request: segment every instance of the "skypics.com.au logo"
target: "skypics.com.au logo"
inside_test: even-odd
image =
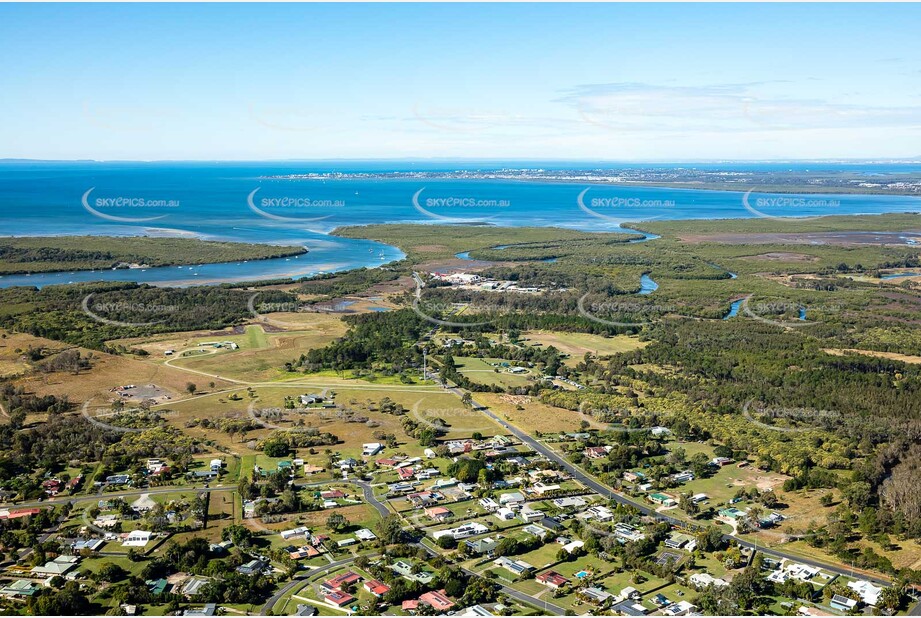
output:
[[[423,291],[425,283],[419,273],[414,272],[413,276],[416,286],[411,308],[421,318],[435,325],[456,328],[474,328],[489,325],[510,310],[507,306],[485,301],[483,297],[487,292],[476,295],[468,302],[449,302],[423,297]],[[455,319],[460,316],[470,316],[470,321],[462,321]]]
[[[96,187],[91,187],[82,195],[81,202],[83,208],[93,216],[110,222],[129,223],[143,223],[163,219],[169,215],[162,210],[172,210],[180,207],[180,201],[176,199],[166,199],[132,195],[132,196],[121,195],[112,197],[98,197],[91,200],[90,196]],[[161,212],[161,214],[153,214],[146,216],[124,216],[124,213],[143,211]]]
[[[97,322],[108,325],[128,328],[151,326],[163,323],[170,314],[176,313],[179,309],[177,305],[167,305],[152,303],[121,301],[110,301],[98,303],[93,302],[94,292],[85,296],[81,303],[82,312]]]
[[[842,312],[842,307],[836,304],[814,303],[807,304],[783,299],[776,299],[753,301],[754,295],[748,295],[742,301],[741,307],[743,315],[748,318],[768,324],[785,328],[799,328],[819,324],[822,320],[814,318],[816,314],[825,317]]]
[[[592,321],[609,326],[636,328],[651,324],[657,319],[661,319],[665,314],[674,311],[674,307],[668,305],[648,304],[625,300],[586,302],[591,293],[585,293],[577,301],[577,311],[583,317]],[[616,317],[621,319],[608,319]],[[599,317],[603,315],[608,317]]]
[[[294,433],[315,433],[319,430],[309,424],[313,421],[333,420],[335,414],[322,409],[296,406],[291,408],[269,407],[257,407],[257,403],[253,400],[247,408],[247,415],[257,424],[265,428]]]
[[[593,217],[619,225],[627,220],[646,221],[662,218],[665,214],[647,215],[643,211],[649,211],[674,209],[678,204],[673,200],[661,199],[645,199],[633,196],[627,197],[620,195],[596,196],[586,200],[586,196],[592,188],[588,187],[577,195],[577,204],[580,210]]]
[[[604,424],[606,432],[623,433],[649,433],[653,428],[644,426],[635,415],[636,411],[631,409],[597,404],[584,399],[579,405],[578,412],[582,419],[591,425]]]
[[[435,407],[427,407],[423,405],[425,398],[421,398],[415,403],[410,410],[409,416],[420,424],[430,427],[439,433],[446,433],[450,431],[461,432],[473,432],[481,430],[484,425],[484,415],[471,406]]]
[[[750,400],[743,405],[742,414],[747,420],[760,427],[782,433],[802,433],[817,429],[825,429],[841,422],[842,414],[836,411],[800,407],[774,406]],[[779,420],[782,424],[778,425]]]
[[[299,195],[291,195],[275,197],[264,197],[258,200],[258,206],[255,198],[261,187],[250,192],[245,200],[250,210],[261,217],[274,221],[292,223],[306,223],[324,220],[331,218],[332,214],[308,217],[300,216],[305,213],[312,214],[328,209],[344,208],[347,204],[344,200],[324,198],[326,199],[318,199],[314,197]],[[286,212],[282,215],[266,209]],[[290,216],[296,212],[298,216]]]
[[[430,219],[447,223],[466,223],[485,222],[493,219],[496,209],[511,207],[511,200],[491,197],[457,196],[430,197],[422,199],[422,193],[427,189],[424,187],[415,192],[412,198],[412,205],[419,212]]]
[[[309,304],[297,301],[275,302],[263,302],[256,305],[256,299],[262,292],[256,292],[249,297],[247,305],[250,314],[258,321],[286,329],[310,329],[309,324],[305,323],[288,322],[264,315],[268,313],[319,313],[317,308]]]
[[[149,410],[141,407],[119,408],[113,406],[92,408],[95,414],[91,414],[91,404],[93,399],[85,401],[81,409],[81,415],[91,424],[101,429],[122,434],[140,433],[160,426],[165,422],[162,418],[162,413]]]
[[[759,218],[781,221],[806,222],[816,220],[826,216],[835,214],[836,209],[840,208],[841,204],[839,199],[820,197],[808,197],[792,195],[759,195],[753,198],[752,194],[758,189],[754,188],[749,190],[742,196],[742,206],[750,213]],[[809,214],[817,211],[824,214]]]

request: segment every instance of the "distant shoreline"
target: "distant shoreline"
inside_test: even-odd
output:
[[[305,246],[275,245],[264,243],[248,243],[224,241],[209,241],[198,238],[92,235],[83,234],[71,235],[56,234],[47,236],[0,236],[0,275],[5,276],[50,274],[68,272],[103,272],[111,270],[139,270],[170,267],[179,267],[205,263],[222,264],[243,261],[257,261],[291,257],[307,254],[309,250]],[[19,262],[6,259],[7,254],[40,268],[27,269],[15,267]],[[59,259],[44,258],[42,252],[50,250],[59,253]],[[65,259],[73,259],[71,264]]]
[[[882,178],[854,173],[833,175],[799,172],[731,172],[739,180],[735,181],[722,181],[717,177],[729,173],[675,168],[663,168],[651,170],[620,169],[600,170],[472,170],[417,172],[396,171],[388,172],[320,172],[264,175],[260,180],[318,181],[379,180],[486,181],[549,184],[594,185],[640,188],[662,188],[682,190],[713,191],[745,193],[749,191],[760,193],[815,195],[822,194],[896,196],[921,197],[921,174],[908,174],[904,177],[890,177]],[[653,178],[661,175],[668,178]],[[779,179],[790,180],[783,183]]]

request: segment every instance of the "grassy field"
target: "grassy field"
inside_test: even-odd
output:
[[[458,370],[465,376],[471,380],[483,384],[498,384],[504,387],[528,386],[533,380],[528,380],[538,374],[534,369],[527,369],[527,373],[514,374],[509,372],[509,367],[497,367],[489,363],[500,363],[507,362],[502,359],[467,357],[454,357]]]
[[[581,421],[585,418],[576,411],[571,411],[545,404],[532,397],[489,393],[477,393],[476,400],[487,406],[496,414],[520,428],[530,432],[550,433],[579,431]],[[600,429],[604,427],[600,422],[594,425]]]
[[[261,325],[247,326],[245,335],[226,339],[240,346],[238,350],[226,350],[205,356],[174,359],[169,364],[191,370],[246,381],[269,381],[289,378],[293,375],[284,371],[284,363],[292,361],[311,349],[323,347],[345,333],[345,325],[336,317],[314,313],[316,319],[309,330],[278,333],[266,333]]]
[[[378,432],[394,433],[400,445],[398,450],[412,456],[421,455],[423,448],[402,430],[401,417],[370,410],[386,398],[402,405],[410,416],[418,421],[441,418],[449,425],[448,438],[468,437],[476,431],[490,436],[502,433],[501,428],[485,416],[462,406],[457,396],[437,388],[406,386],[379,386],[353,379],[346,387],[333,386],[328,392],[335,392],[335,401],[342,408],[353,411],[355,416],[366,418],[371,422],[349,422],[349,415],[336,410],[318,410],[299,415],[307,427],[334,434],[340,439],[340,444],[316,448],[321,452],[328,447],[346,457],[359,457],[363,443],[380,441],[373,435]],[[243,386],[236,392],[241,398],[240,402],[229,400],[230,393],[210,394],[170,403],[163,407],[169,409],[168,421],[191,435],[212,440],[231,451],[242,455],[255,454],[249,444],[270,434],[272,429],[267,427],[232,437],[222,432],[187,425],[196,418],[249,418],[249,408],[283,408],[285,397],[321,391],[327,387],[315,384],[297,384],[252,387],[257,398],[251,398]],[[298,455],[312,462],[324,460],[322,453],[311,455],[304,449]],[[290,423],[294,415],[283,417],[281,427],[294,427]]]
[[[153,384],[165,390],[173,400],[185,396],[185,385],[191,381],[204,385],[205,381],[194,379],[190,374],[179,369],[125,355],[117,356],[98,351],[78,348],[83,356],[93,355],[92,369],[78,374],[68,372],[44,373],[32,373],[16,381],[28,390],[42,395],[49,394],[60,396],[68,396],[71,401],[78,402],[93,401],[93,405],[102,405],[115,398],[111,391],[116,386],[128,384],[146,385]],[[62,351],[73,347],[63,343],[29,335],[16,333],[0,340],[0,358],[13,359],[20,357],[14,350],[24,350],[30,347]],[[215,379],[216,388],[231,386],[229,382]]]
[[[525,343],[531,345],[539,344],[546,347],[551,345],[571,357],[565,360],[567,365],[574,366],[588,353],[598,356],[605,356],[623,352],[629,352],[643,347],[649,343],[640,341],[638,337],[625,335],[607,337],[585,333],[556,332],[548,331],[527,331],[522,338]]]

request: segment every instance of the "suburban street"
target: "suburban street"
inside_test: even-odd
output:
[[[648,506],[629,499],[585,473],[582,469],[567,460],[528,434],[500,418],[485,406],[473,400],[472,405],[537,452],[557,463],[578,481],[590,489],[619,503],[632,506],[644,514],[675,525],[684,526],[686,522],[659,513]],[[823,569],[841,576],[855,576],[854,571],[809,558],[792,555],[732,535],[724,534],[724,539],[734,541],[743,547],[754,549],[772,557],[783,558]],[[877,584],[889,585],[889,580],[860,573],[860,577]],[[449,390],[461,398],[465,391],[453,385]]]

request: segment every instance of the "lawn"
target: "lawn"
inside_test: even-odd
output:
[[[434,422],[435,417],[448,423],[448,438],[465,438],[477,431],[489,436],[504,433],[500,427],[483,414],[464,407],[456,395],[437,388],[425,386],[379,386],[356,380],[347,386],[328,389],[328,395],[335,391],[335,400],[339,408],[331,410],[318,409],[285,414],[275,425],[293,429],[292,421],[303,422],[303,427],[331,433],[340,439],[338,444],[316,448],[317,454],[311,455],[306,448],[297,454],[314,463],[325,463],[323,452],[327,447],[345,457],[360,457],[362,444],[381,441],[374,434],[393,433],[399,442],[398,450],[385,452],[388,456],[400,452],[411,456],[421,456],[424,449],[402,429],[402,417],[373,410],[386,398],[403,406],[407,415],[418,421]],[[192,400],[171,402],[164,407],[172,412],[164,417],[188,434],[204,439],[212,440],[231,451],[246,455],[255,454],[249,442],[260,440],[269,435],[273,429],[261,428],[232,436],[219,430],[196,427],[195,419],[211,418],[250,419],[250,409],[284,408],[284,398],[325,390],[317,384],[280,384],[254,387],[255,398],[250,397],[245,387],[236,392],[240,401],[231,400],[228,393],[203,395]],[[245,459],[242,468],[244,473],[252,468]]]
[[[468,357],[454,357],[455,362],[460,373],[474,382],[491,385],[497,384],[506,387],[514,387],[527,386],[533,383],[533,377],[539,374],[536,369],[528,369],[526,373],[516,374],[510,373],[511,363],[509,367],[495,366],[489,363],[499,364],[508,362],[503,359]]]
[[[609,337],[584,333],[576,333],[549,331],[526,331],[522,339],[524,343],[531,345],[539,344],[545,347],[553,346],[561,352],[569,355],[564,364],[574,366],[581,361],[586,353],[590,353],[596,356],[606,356],[624,352],[628,352],[645,347],[649,342],[640,341],[637,336],[620,335]]]
[[[476,393],[476,401],[489,407],[495,414],[522,429],[531,433],[535,432],[550,433],[580,431],[580,422],[585,418],[576,411],[572,411],[545,404],[530,396],[500,394],[492,393]],[[603,428],[602,424],[598,424],[598,428]]]
[[[148,346],[140,346],[151,352],[152,357],[161,360],[166,349],[182,349],[198,347],[198,343],[216,341],[231,341],[239,346],[238,350],[220,349],[217,353],[193,357],[174,358],[168,362],[177,367],[249,382],[270,381],[303,377],[303,374],[290,374],[285,372],[284,365],[310,350],[323,347],[345,333],[347,327],[340,317],[327,314],[297,314],[311,316],[310,324],[305,324],[304,329],[267,333],[262,325],[248,325],[243,335],[235,334],[176,339],[157,342]]]
[[[556,557],[562,546],[552,541],[545,544],[537,549],[527,553],[515,556],[515,559],[519,559],[532,565],[538,570],[542,570],[558,561]]]

